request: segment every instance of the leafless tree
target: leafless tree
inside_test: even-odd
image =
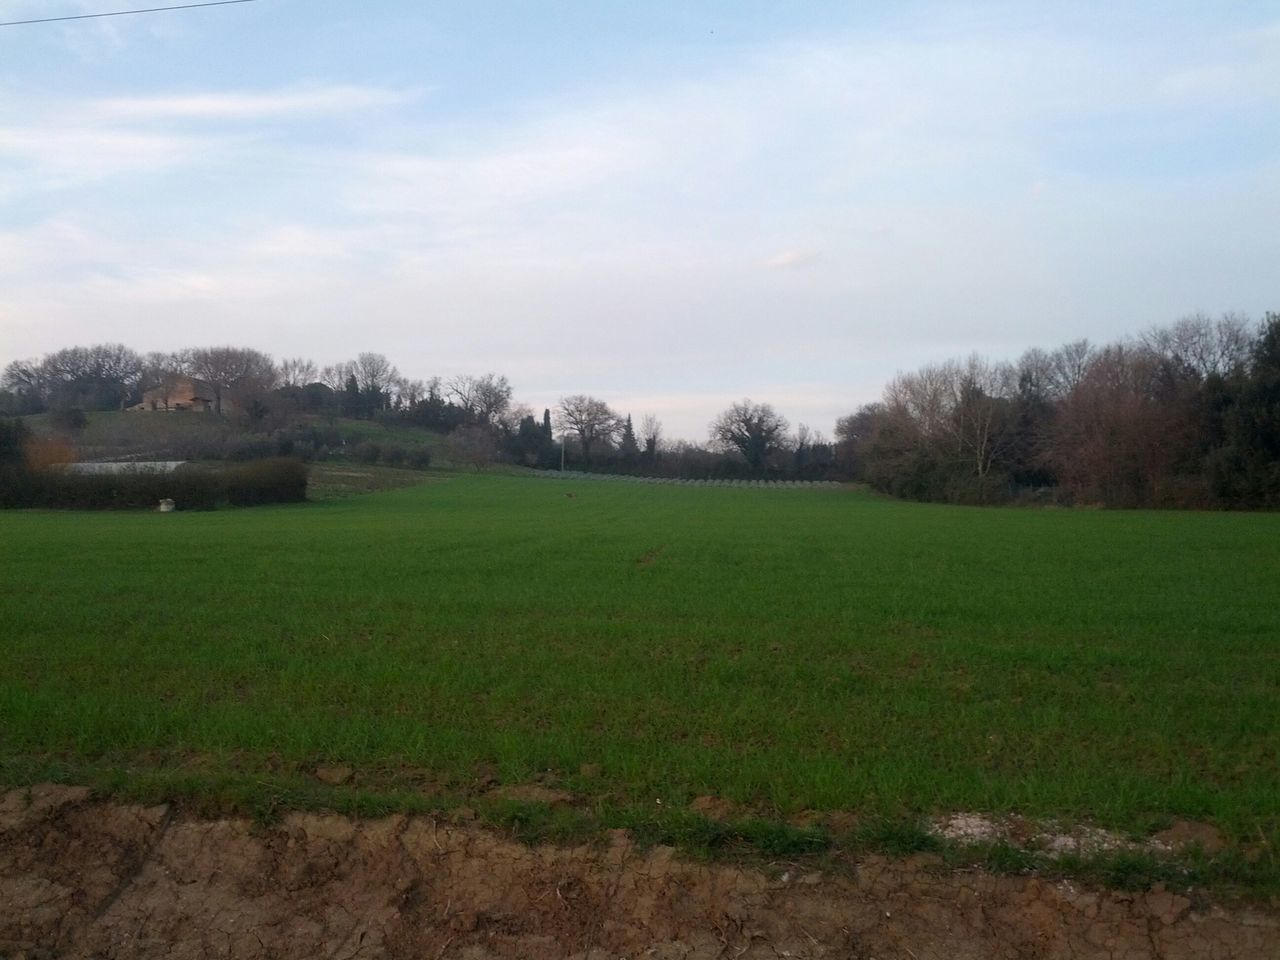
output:
[[[1204,314],[1197,314],[1185,317],[1168,326],[1153,328],[1142,335],[1140,342],[1149,350],[1172,366],[1201,380],[1212,375],[1225,376],[1245,366],[1253,340],[1247,320],[1239,315],[1228,313],[1215,320]]]
[[[37,397],[44,398],[44,377],[39,360],[16,360],[9,363],[0,376],[0,388]]]
[[[380,394],[388,398],[396,381],[399,377],[399,372],[384,354],[370,352],[361,352],[353,363],[353,371],[361,393],[371,396]]]
[[[320,382],[329,388],[335,393],[340,393],[345,390],[348,380],[355,375],[355,364],[349,360],[326,366],[320,371]]]
[[[308,358],[294,357],[283,360],[279,367],[281,387],[297,388],[303,387],[317,381],[319,374],[316,364]]]
[[[522,420],[533,418],[533,410],[529,405],[522,403],[508,405],[497,417],[494,424],[507,433],[513,435],[518,432]]]
[[[557,429],[563,432],[572,432],[577,435],[585,462],[590,463],[591,448],[611,441],[621,427],[620,417],[604,401],[585,395],[573,395],[562,398],[556,410],[555,419]]]
[[[1096,351],[1080,381],[1059,406],[1048,455],[1062,481],[1078,498],[1132,507],[1148,501],[1173,474],[1179,461],[1185,458],[1195,438],[1194,421],[1186,404],[1160,394],[1158,361],[1151,352],[1139,346],[1119,344]]]
[[[179,379],[186,375],[188,367],[188,358],[181,354],[162,352],[151,352],[144,357],[142,386],[144,390],[155,390],[159,392],[159,401],[165,410],[169,409],[170,398],[178,383]]]
[[[193,374],[211,385],[214,392],[215,413],[222,414],[224,396],[234,393],[242,401],[263,394],[275,386],[278,374],[270,356],[253,349],[228,346],[195,349],[191,351],[191,369]]]
[[[754,404],[749,398],[733,404],[719,415],[710,425],[710,438],[713,444],[723,450],[735,450],[741,453],[753,470],[761,470],[770,454],[786,448],[789,423],[768,404]]]
[[[949,420],[958,458],[980,479],[985,479],[1012,436],[1005,428],[1011,412],[1010,400],[1016,389],[1016,368],[1007,364],[993,364],[974,353],[963,363],[946,367],[952,376]]]
[[[935,364],[926,366],[915,372],[897,374],[884,389],[884,406],[887,417],[901,441],[939,458],[946,457],[950,438],[950,404],[954,394],[953,384],[956,378],[954,364]]]
[[[497,442],[492,430],[486,426],[477,424],[460,426],[448,436],[448,447],[450,459],[456,463],[465,463],[480,471],[498,459],[499,453]]]
[[[395,387],[396,402],[400,406],[411,408],[427,396],[427,387],[422,380],[412,380],[401,376],[396,382]]]
[[[476,422],[484,424],[495,423],[511,402],[512,389],[505,376],[488,373],[478,377],[469,375],[453,377],[445,385],[445,396],[463,410]]]
[[[1052,363],[1051,376],[1049,382],[1049,396],[1055,400],[1060,400],[1068,395],[1084,378],[1096,353],[1095,349],[1086,338],[1062,345],[1050,354]]]
[[[662,437],[662,424],[654,414],[644,414],[640,422],[640,439],[643,451],[643,455],[651,461],[656,457]]]

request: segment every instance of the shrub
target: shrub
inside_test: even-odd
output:
[[[87,509],[155,508],[161,499],[173,499],[178,509],[212,509],[220,505],[249,506],[269,503],[302,501],[306,499],[307,467],[298,460],[278,458],[228,467],[198,465],[184,466],[173,472],[134,470],[118,473],[79,474],[62,469],[25,470],[8,466],[0,480],[0,506]]]
[[[277,455],[276,445],[269,439],[265,437],[239,437],[228,439],[223,448],[223,458],[232,461],[244,461],[257,460]]]
[[[17,467],[23,463],[25,446],[31,437],[30,431],[22,420],[17,419],[0,420],[0,468],[7,465]]]
[[[298,502],[306,500],[307,467],[296,459],[274,458],[250,463],[223,471],[220,480],[228,502],[235,506],[249,506],[269,503]]]
[[[352,456],[357,460],[364,463],[371,464],[376,463],[381,453],[381,449],[378,444],[371,442],[363,442],[356,445],[352,450]]]
[[[396,445],[385,445],[381,451],[381,459],[386,465],[397,466],[403,464],[406,458],[406,452],[403,447]]]
[[[431,464],[431,452],[429,448],[425,447],[417,447],[409,450],[406,455],[406,461],[407,465],[415,469],[425,469]]]
[[[81,408],[67,408],[52,411],[49,416],[49,421],[56,429],[66,432],[78,432],[84,429],[88,424],[88,417]]]

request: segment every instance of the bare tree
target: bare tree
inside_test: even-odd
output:
[[[389,401],[394,384],[399,378],[399,372],[384,354],[370,352],[361,352],[353,363],[353,370],[360,392],[369,397],[382,397],[384,402]]]
[[[336,364],[325,366],[320,373],[320,382],[331,389],[335,394],[344,391],[350,378],[355,375],[354,363],[350,361],[344,361]]]
[[[533,410],[529,405],[522,403],[508,405],[496,418],[494,425],[500,428],[507,433],[513,435],[519,431],[521,422],[527,418],[533,420]]]
[[[785,448],[789,423],[768,404],[754,404],[748,399],[732,404],[711,423],[710,436],[712,443],[722,449],[739,451],[753,470],[760,470],[770,454]]]
[[[39,360],[16,360],[9,363],[0,376],[0,388],[44,399],[44,377]]]
[[[187,358],[180,354],[161,352],[150,352],[144,358],[142,380],[143,390],[158,390],[159,402],[164,410],[168,410],[171,395],[176,390],[178,382],[186,373],[188,367]]]
[[[480,471],[498,459],[499,453],[497,443],[492,430],[485,426],[473,424],[461,426],[449,435],[448,442],[449,457],[453,462],[470,464],[475,470]]]
[[[223,346],[191,350],[191,370],[194,375],[208,382],[214,390],[215,413],[222,414],[224,396],[234,393],[240,400],[267,392],[275,386],[278,374],[270,356],[253,349]]]
[[[295,357],[282,360],[279,369],[281,387],[300,388],[317,381],[319,375],[316,364],[312,360],[299,357]]]
[[[590,463],[591,448],[601,443],[610,441],[620,429],[621,423],[619,416],[604,401],[585,395],[573,395],[561,399],[556,411],[555,421],[558,429],[564,432],[574,432],[578,437],[585,462]]]
[[[1141,344],[1175,369],[1201,380],[1213,375],[1224,376],[1245,367],[1252,342],[1248,321],[1239,315],[1227,313],[1215,321],[1204,313],[1185,317],[1168,326],[1152,328],[1140,337]]]
[[[468,417],[478,423],[493,424],[503,415],[511,401],[512,389],[505,376],[488,373],[478,377],[469,375],[453,377],[445,385],[446,397],[467,413]]]
[[[884,405],[887,418],[900,442],[939,458],[945,457],[949,451],[951,435],[950,404],[954,397],[955,364],[935,364],[926,366],[915,372],[897,374],[884,389]]]
[[[1160,395],[1159,363],[1153,354],[1144,348],[1121,344],[1098,351],[1092,358],[1083,378],[1063,401],[1054,422],[1049,457],[1063,483],[1081,499],[1131,506],[1150,501],[1161,485],[1175,474],[1179,461],[1185,459],[1195,440],[1194,420],[1186,403]]]
[[[1010,399],[1016,388],[1017,369],[1007,364],[993,364],[974,353],[963,365],[949,365],[945,368],[953,377],[949,402],[951,428],[958,458],[980,479],[985,479],[1012,437],[1005,427],[1011,413]]]
[[[1084,378],[1096,353],[1094,348],[1086,338],[1061,346],[1050,354],[1052,362],[1052,371],[1049,383],[1049,396],[1055,400],[1060,400],[1068,395]]]
[[[427,396],[427,385],[421,380],[411,380],[401,376],[396,382],[395,386],[396,404],[410,409]]]
[[[662,435],[662,425],[654,414],[644,414],[641,419],[640,439],[642,444],[642,456],[651,463],[656,458]]]

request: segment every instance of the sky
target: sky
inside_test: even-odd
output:
[[[79,343],[123,342],[142,352],[229,343],[330,364],[364,351],[383,352],[410,378],[496,371],[509,377],[517,399],[539,410],[572,393],[595,394],[623,413],[658,415],[668,436],[705,441],[710,420],[730,402],[749,397],[830,436],[837,418],[876,398],[894,373],[975,351],[1000,360],[1083,337],[1106,342],[1197,312],[1280,310],[1280,2],[833,3],[665,2],[535,3],[260,0],[237,5],[66,23],[0,27],[0,365]],[[125,0],[0,0],[0,21],[154,6]]]

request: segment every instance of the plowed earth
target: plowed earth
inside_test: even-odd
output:
[[[294,814],[265,829],[240,819],[202,820],[169,809],[95,801],[84,788],[46,786],[8,792],[0,800],[0,957],[332,958],[668,958],[910,958],[914,960],[1013,958],[1280,958],[1280,917],[1262,910],[1216,906],[1165,891],[1136,894],[1090,890],[1034,878],[939,871],[928,861],[867,858],[840,875],[684,862],[667,847],[638,851],[621,832],[598,846],[532,848],[472,825],[451,825],[420,816],[357,821],[330,815]]]

